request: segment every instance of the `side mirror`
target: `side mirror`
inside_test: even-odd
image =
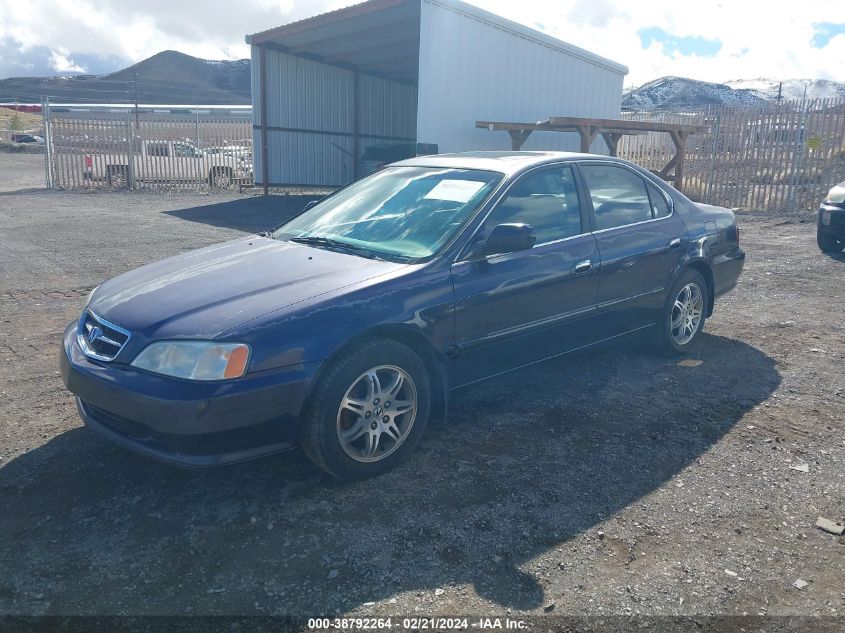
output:
[[[482,253],[484,255],[501,254],[515,252],[529,249],[533,247],[536,241],[536,237],[533,227],[527,224],[506,223],[495,226],[486,241]]]
[[[312,200],[307,203],[303,209],[303,212],[307,211],[317,205],[320,201],[321,200]]]

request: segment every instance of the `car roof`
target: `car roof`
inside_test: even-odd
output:
[[[534,166],[566,160],[584,159],[588,158],[613,159],[607,156],[581,153],[549,151],[475,151],[458,153],[421,156],[396,162],[392,166],[411,166],[442,167],[496,171],[509,175]]]

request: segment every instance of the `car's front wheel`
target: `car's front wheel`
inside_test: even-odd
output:
[[[311,398],[301,436],[302,447],[315,464],[338,478],[355,480],[368,478],[387,471],[405,459],[418,442],[427,424],[431,408],[431,383],[425,364],[413,350],[397,341],[379,338],[367,341],[332,361],[318,381]]]
[[[687,353],[693,346],[704,327],[708,302],[708,287],[701,274],[694,270],[688,269],[682,273],[671,289],[657,322],[655,336],[658,350],[667,355],[675,355]]]
[[[842,251],[845,246],[832,235],[820,229],[817,229],[817,244],[821,251],[825,253],[837,253]]]

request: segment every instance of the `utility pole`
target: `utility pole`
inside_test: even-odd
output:
[[[782,99],[782,82],[779,82],[778,91],[777,98],[776,96],[776,100],[779,104]]]
[[[133,78],[132,82],[133,88],[133,96],[135,116],[135,125],[136,131],[139,127],[139,122],[138,99],[138,94],[137,87],[138,77],[137,72],[133,72]]]

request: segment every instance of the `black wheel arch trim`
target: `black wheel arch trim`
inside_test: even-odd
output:
[[[683,275],[685,271],[691,269],[701,274],[704,279],[707,286],[707,296],[708,302],[705,317],[709,318],[713,313],[715,302],[715,280],[712,268],[708,260],[701,256],[687,258],[679,265],[668,286],[669,291],[673,287],[679,278]]]
[[[389,339],[405,345],[417,354],[423,362],[428,371],[432,389],[431,419],[440,421],[446,418],[448,407],[448,396],[450,389],[446,367],[446,354],[438,352],[430,340],[418,329],[410,325],[397,323],[395,324],[379,324],[359,332],[336,347],[326,359],[322,361],[310,384],[300,415],[300,428],[313,398],[313,393],[323,376],[334,360],[350,350],[368,340],[379,338]]]

